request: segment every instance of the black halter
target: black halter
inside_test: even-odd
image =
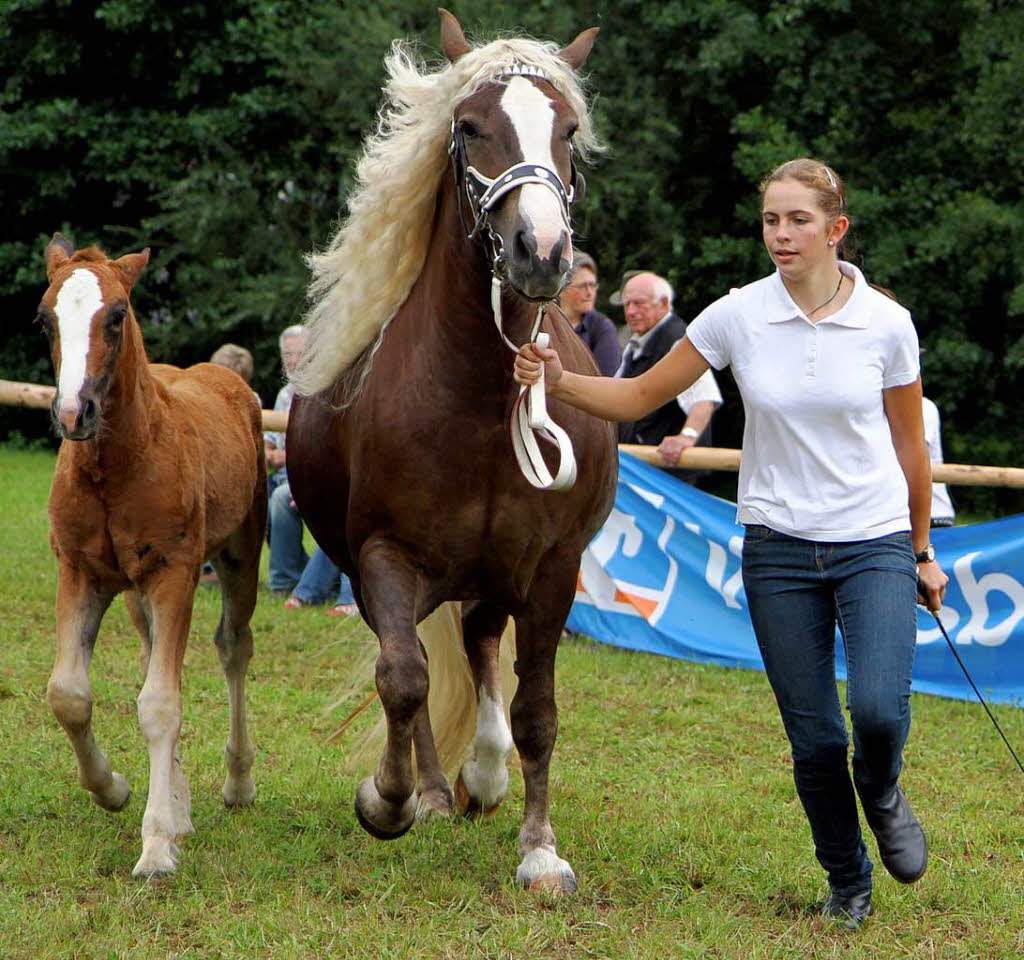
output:
[[[449,149],[457,191],[460,219],[470,239],[476,239],[486,227],[494,249],[495,270],[504,262],[500,241],[490,228],[489,213],[508,192],[527,184],[539,184],[547,187],[556,195],[566,225],[571,235],[571,207],[577,195],[578,176],[570,145],[570,183],[567,190],[557,172],[535,163],[521,162],[513,165],[493,179],[479,172],[469,162],[464,136],[452,118]],[[516,63],[507,71],[497,76],[494,80],[505,80],[520,76],[547,79],[542,71],[529,65]],[[472,229],[468,229],[463,209],[463,188],[473,220]]]

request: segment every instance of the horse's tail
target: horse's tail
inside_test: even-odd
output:
[[[442,605],[418,625],[417,632],[428,656],[429,680],[428,710],[441,767],[452,781],[469,755],[476,728],[477,693],[463,643],[460,604],[449,602]],[[354,742],[348,756],[350,766],[362,772],[380,757],[386,737],[386,722],[382,712],[377,723]],[[511,618],[502,635],[499,657],[499,670],[506,722],[509,722],[509,708],[517,683],[514,671],[515,653],[515,628]],[[359,670],[364,676],[356,681],[362,685],[372,678],[373,660],[366,659]],[[348,715],[351,720],[374,701],[374,694],[370,694]],[[347,721],[331,739],[339,737],[347,725]]]

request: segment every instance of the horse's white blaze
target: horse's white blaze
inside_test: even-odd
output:
[[[56,315],[60,347],[61,365],[58,378],[57,391],[59,416],[70,415],[73,423],[79,409],[79,393],[85,381],[92,317],[104,305],[98,277],[89,269],[81,268],[74,271],[62,285],[57,295],[54,311]]]
[[[505,761],[514,744],[501,704],[490,698],[482,685],[478,691],[477,730],[474,745],[474,757],[463,766],[462,776],[470,795],[476,799],[485,810],[498,805],[507,793],[508,785],[508,774]]]
[[[526,78],[516,77],[509,81],[500,102],[517,136],[524,160],[555,172],[555,164],[551,150],[551,143],[555,118],[554,103],[536,86]],[[564,259],[573,259],[567,228],[558,198],[552,190],[539,184],[528,184],[519,189],[519,213],[532,226],[537,245],[537,256],[546,260],[560,239],[566,236],[566,247],[561,254]]]

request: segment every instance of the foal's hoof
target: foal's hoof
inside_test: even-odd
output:
[[[170,874],[176,872],[180,853],[179,849],[173,841],[161,838],[156,838],[149,840],[145,840],[142,855],[133,870],[133,877],[144,879]]]
[[[396,839],[408,831],[415,819],[416,805],[412,795],[400,806],[385,801],[378,793],[372,776],[362,780],[357,788],[354,805],[355,813],[358,821],[365,831],[375,838],[386,840]]]
[[[560,858],[551,850],[539,846],[528,853],[517,869],[516,878],[517,883],[529,892],[541,892],[556,896],[574,893],[577,888],[575,876],[568,862]]]
[[[111,783],[103,793],[89,791],[93,802],[105,810],[116,812],[123,810],[129,802],[131,795],[131,791],[129,785],[123,776],[115,772],[111,776]]]
[[[254,802],[256,794],[255,784],[251,776],[235,777],[229,775],[225,781],[222,790],[222,794],[225,805],[229,807],[244,807],[251,806]]]

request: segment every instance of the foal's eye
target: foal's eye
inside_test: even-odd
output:
[[[573,125],[567,129],[564,138],[567,141],[571,142],[576,134],[578,129],[578,125]]]
[[[115,329],[119,328],[122,324],[127,314],[127,307],[123,304],[116,304],[110,308],[105,322],[108,328]]]
[[[466,139],[475,139],[480,136],[480,132],[476,125],[472,121],[465,119],[460,121],[459,127],[462,134]]]

